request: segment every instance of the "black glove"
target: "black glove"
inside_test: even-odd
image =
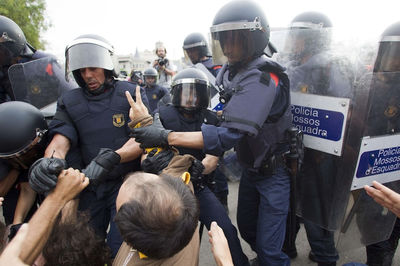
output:
[[[43,194],[48,192],[53,189],[56,185],[58,177],[62,170],[67,168],[67,163],[65,160],[57,158],[41,158],[34,162],[31,166],[28,173],[29,183],[32,189],[38,193]]]
[[[190,174],[190,179],[192,182],[195,192],[201,191],[204,187],[205,184],[204,175],[202,174],[205,168],[201,161],[196,159],[195,159],[192,164],[192,165],[188,170]]]
[[[168,134],[173,130],[166,130],[161,123],[158,112],[154,117],[152,125],[139,128],[133,129],[131,135],[135,138],[136,142],[139,142],[141,148],[165,147],[169,146],[168,145]]]
[[[102,148],[97,155],[82,172],[89,178],[92,184],[96,185],[106,178],[118,163],[119,165],[121,158],[119,154],[110,149],[106,148]]]
[[[174,156],[175,155],[173,151],[169,149],[160,151],[160,152],[156,154],[157,150],[158,149],[154,148],[148,154],[146,159],[142,161],[141,166],[143,171],[148,173],[159,174],[164,168],[168,166],[169,163]]]

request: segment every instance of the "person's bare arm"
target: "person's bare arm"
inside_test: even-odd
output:
[[[203,136],[201,131],[196,131],[198,132],[172,132],[168,134],[168,144],[172,146],[177,146],[196,149],[201,149],[204,147]]]
[[[7,175],[4,179],[0,181],[0,196],[2,196],[4,197],[8,192],[17,179],[18,175],[19,175],[19,171],[15,169],[11,169]]]
[[[71,144],[68,138],[60,134],[55,134],[52,140],[47,147],[45,151],[44,157],[49,158],[53,157],[63,159],[65,159],[66,155],[68,152],[70,148]]]
[[[17,203],[14,215],[13,224],[18,224],[23,223],[29,211],[33,205],[35,201],[37,193],[31,188],[28,182],[24,182],[20,183],[20,192]]]
[[[234,265],[232,259],[227,240],[222,229],[219,227],[215,221],[213,221],[210,226],[210,230],[208,233],[209,237],[209,241],[211,245],[211,249],[215,260],[217,265],[220,266],[232,266]]]
[[[77,170],[70,168],[65,171],[64,169],[58,177],[58,181],[55,188],[46,198],[40,207],[29,222],[29,228],[26,240],[23,244],[23,247],[19,257],[25,263],[31,265],[40,253],[48,239],[58,215],[67,202],[76,197],[89,183],[89,179]]]
[[[217,167],[219,159],[219,157],[208,154],[207,153],[205,157],[202,161],[202,165],[203,164],[205,168],[203,172],[203,174],[209,174],[214,171]]]
[[[121,163],[128,162],[137,159],[143,152],[138,143],[132,138],[131,138],[119,149],[115,151],[115,152],[119,154],[121,158]]]
[[[379,183],[380,182],[373,181],[372,185],[375,187],[365,186],[364,187],[364,188],[369,196],[371,196],[376,202],[392,211],[396,216],[400,217],[400,194]]]

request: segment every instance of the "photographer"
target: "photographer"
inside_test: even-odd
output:
[[[174,65],[166,58],[166,49],[163,45],[162,43],[157,43],[156,46],[156,55],[159,57],[153,63],[153,67],[158,71],[159,75],[159,80],[158,85],[162,86],[163,87],[170,88],[172,76],[175,75]]]

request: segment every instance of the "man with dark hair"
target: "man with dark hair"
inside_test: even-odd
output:
[[[115,217],[115,221],[124,241],[114,261],[114,265],[198,265],[199,243],[199,235],[196,228],[199,214],[199,210],[195,196],[187,185],[178,178],[167,176],[161,176],[145,173],[135,173],[129,175],[121,187],[116,201],[117,213]]]

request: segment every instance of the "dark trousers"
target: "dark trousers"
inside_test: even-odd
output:
[[[237,218],[239,230],[244,240],[249,243],[252,249],[257,253],[259,264],[272,266],[274,265],[281,266],[290,265],[290,258],[281,250],[284,242],[286,222],[289,207],[290,179],[287,172],[282,166],[276,169],[274,174],[270,176],[263,176],[244,170],[240,181],[237,214]]]
[[[218,225],[222,228],[227,239],[234,265],[249,265],[248,259],[244,253],[243,253],[236,229],[232,223],[224,208],[214,194],[207,186],[204,189],[195,193],[198,199],[200,207],[200,215],[199,219],[207,228],[209,230],[212,221],[216,221]]]
[[[397,248],[400,237],[400,219],[397,217],[393,230],[389,239],[384,241],[369,245],[366,247],[367,259],[367,266],[391,266],[394,255]]]
[[[97,235],[104,239],[107,239],[107,244],[110,248],[112,252],[112,258],[115,257],[122,243],[122,239],[120,235],[119,231],[114,222],[114,218],[116,214],[116,198],[118,194],[119,190],[121,184],[115,185],[110,189],[100,195],[94,191],[89,189],[84,190],[80,195],[79,210],[84,211],[88,210],[90,215],[90,224],[94,229]],[[107,235],[107,229],[110,224],[110,229]]]
[[[305,229],[307,236],[308,241],[315,258],[319,262],[329,263],[336,262],[339,258],[339,256],[335,246],[334,237],[334,231],[329,231],[323,228],[318,225],[307,220],[303,220]]]

